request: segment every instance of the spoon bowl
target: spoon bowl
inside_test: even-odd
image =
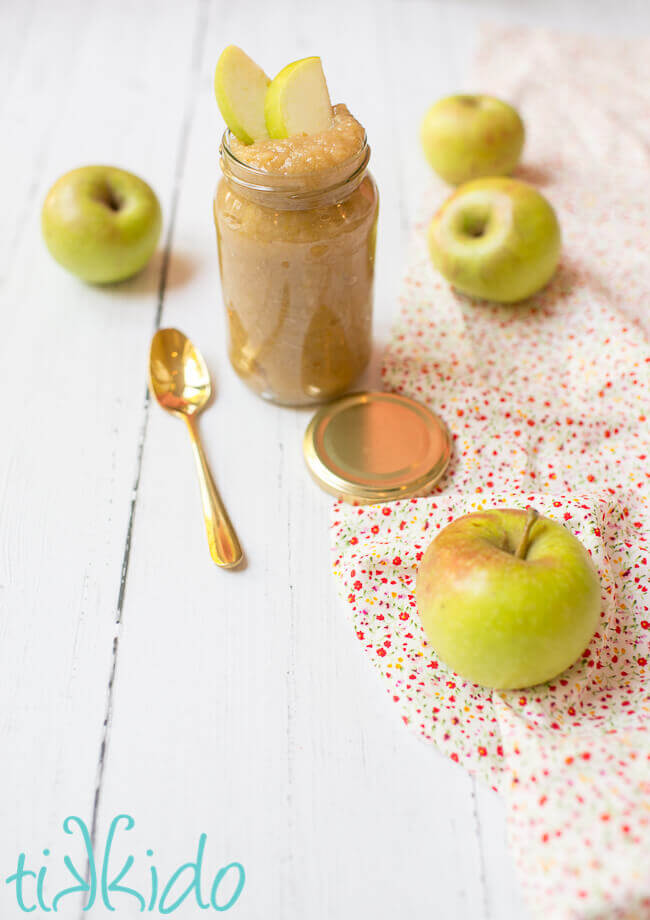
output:
[[[184,419],[187,425],[193,448],[201,490],[204,518],[210,551],[215,564],[225,568],[235,567],[242,561],[243,555],[239,541],[215,485],[200,441],[197,423],[197,417],[210,401],[212,391],[208,368],[200,352],[184,334],[173,328],[164,328],[157,331],[153,337],[150,350],[149,373],[150,389],[160,406],[177,417]]]
[[[173,328],[165,328],[157,331],[152,340],[150,356],[150,378],[151,390],[161,407],[177,415],[190,415],[199,413],[208,403],[211,397],[211,383],[207,366],[201,354],[184,334]]]

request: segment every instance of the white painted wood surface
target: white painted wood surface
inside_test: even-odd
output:
[[[70,813],[83,817],[101,842],[114,815],[128,811],[137,821],[125,849],[137,855],[133,879],[145,880],[149,846],[163,875],[194,855],[199,834],[207,832],[206,867],[239,859],[247,869],[247,887],[232,915],[247,918],[433,917],[466,920],[519,920],[526,916],[513,877],[500,800],[405,730],[357,648],[328,567],[328,499],[314,487],[304,471],[299,442],[309,414],[264,405],[245,390],[227,364],[211,206],[221,122],[212,95],[212,68],[223,45],[237,42],[273,73],[289,60],[314,52],[322,55],[334,100],[345,100],[367,126],[381,198],[376,305],[378,350],[394,313],[409,233],[427,175],[417,142],[418,118],[436,96],[468,86],[469,66],[479,23],[491,19],[628,34],[650,29],[650,14],[645,1],[428,2],[424,0],[310,2],[43,0],[5,0],[0,8],[0,128],[3,186],[0,220],[0,361],[4,422],[0,453],[0,917],[22,916],[5,881],[21,852],[51,866],[53,886],[66,845],[60,824]],[[51,261],[40,240],[39,215],[44,192],[59,174],[79,164],[103,161],[140,172],[157,189],[165,213],[165,240],[143,276],[115,288],[93,289],[76,282]],[[144,401],[149,339],[158,323],[180,326],[200,345],[213,372],[218,398],[201,422],[206,449],[249,559],[245,572],[225,573],[214,568],[207,553],[189,445],[183,426]],[[69,898],[60,915],[79,918],[82,901]],[[137,916],[132,899],[122,899],[116,916]],[[196,906],[175,915],[197,917]]]

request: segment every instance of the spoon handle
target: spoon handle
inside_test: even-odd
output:
[[[204,518],[211,557],[217,565],[226,568],[234,567],[241,562],[243,555],[239,541],[213,480],[199,436],[195,416],[185,416],[191,440],[199,478]]]

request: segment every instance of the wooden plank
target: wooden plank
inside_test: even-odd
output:
[[[392,137],[396,128],[376,88],[383,85],[383,49],[391,40],[370,3],[316,9],[296,3],[274,5],[272,18],[242,5],[212,5],[198,106],[183,180],[175,245],[192,253],[200,266],[188,285],[167,294],[162,323],[181,327],[199,343],[214,374],[218,397],[202,421],[203,436],[216,476],[248,555],[248,569],[230,574],[215,569],[207,554],[187,437],[182,425],[153,407],[148,424],[115,690],[114,715],[102,801],[101,833],[118,809],[139,816],[131,840],[140,853],[154,839],[172,863],[194,850],[199,832],[209,833],[206,863],[213,867],[238,858],[247,868],[248,882],[238,915],[324,918],[374,914],[378,917],[440,908],[444,916],[480,918],[483,900],[469,778],[402,730],[359,653],[329,571],[328,499],[313,486],[305,471],[299,444],[310,413],[279,409],[260,402],[245,390],[228,366],[209,197],[217,179],[216,149],[221,125],[212,96],[211,72],[222,45],[238,41],[272,73],[288,60],[317,50],[323,57],[336,99],[347,99],[368,125],[382,191],[383,266],[379,286],[380,308],[389,312],[401,267],[393,252],[402,245]],[[469,871],[462,878],[456,870],[461,862]]]
[[[5,437],[0,455],[1,530],[0,535],[0,741],[3,751],[0,802],[0,862],[6,878],[22,850],[36,860],[50,846],[54,884],[66,846],[60,822],[70,813],[91,820],[115,625],[115,615],[144,395],[144,362],[157,305],[161,263],[159,255],[141,276],[116,288],[90,288],[70,277],[48,257],[40,237],[40,207],[47,188],[60,173],[87,162],[110,162],[143,174],[158,191],[168,220],[190,62],[195,7],[156,6],[101,4],[72,1],[57,5],[41,2],[27,8],[29,23],[16,12],[16,46],[0,119],[6,177],[0,235],[0,292],[3,320],[0,354]],[[0,885],[0,914],[13,917],[18,909],[11,887]]]

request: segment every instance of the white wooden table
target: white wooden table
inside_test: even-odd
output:
[[[239,43],[270,72],[307,53],[322,55],[334,100],[346,101],[367,127],[381,199],[376,298],[377,353],[394,313],[408,235],[427,176],[416,136],[420,115],[437,96],[468,86],[467,75],[479,23],[487,19],[629,34],[650,28],[645,0],[498,2],[239,0],[146,0],[4,0],[0,8],[0,126],[3,190],[0,212],[0,373],[4,429],[0,446],[0,917],[21,916],[13,887],[4,884],[22,850],[32,866],[49,865],[48,896],[60,888],[62,855],[82,852],[60,827],[69,814],[83,818],[101,845],[113,817],[128,812],[137,822],[118,850],[137,856],[131,879],[145,882],[153,859],[163,876],[195,855],[199,834],[206,832],[205,877],[233,859],[245,865],[248,881],[233,916],[320,920],[358,917],[517,920],[527,916],[517,893],[500,800],[405,730],[353,639],[329,569],[328,500],[306,476],[299,443],[310,414],[267,406],[245,390],[228,365],[211,208],[221,124],[212,91],[212,70],[223,45]],[[40,203],[53,179],[74,166],[98,162],[119,165],[143,175],[159,193],[165,216],[164,242],[149,268],[133,281],[105,290],[82,285],[51,261],[39,236]],[[159,324],[180,326],[200,345],[212,371],[219,398],[201,421],[206,450],[248,556],[245,572],[218,571],[208,555],[186,431],[146,400],[145,373],[150,337]],[[81,918],[82,898],[70,896],[58,908],[65,918]],[[116,898],[117,917],[137,916],[134,898]],[[180,908],[176,916],[202,916],[196,905]]]

